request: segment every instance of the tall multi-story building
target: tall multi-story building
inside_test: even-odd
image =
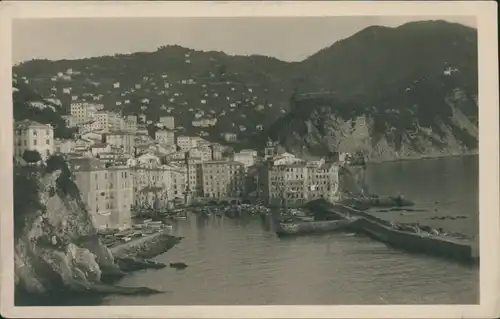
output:
[[[185,160],[186,174],[186,190],[188,198],[187,202],[194,198],[201,197],[203,193],[203,190],[201,182],[202,180],[202,173],[200,164],[201,160],[200,158],[187,157]]]
[[[323,198],[330,201],[338,199],[339,167],[336,163],[325,163],[324,161],[316,162],[304,162],[289,163],[278,165],[269,164],[267,178],[268,178],[267,197],[268,201],[272,203],[277,203],[284,199],[291,203],[301,203],[316,199]]]
[[[84,201],[93,218],[95,225],[99,228],[107,228],[130,227],[131,223],[131,209],[134,198],[133,179],[129,168],[125,166],[115,166],[107,167],[102,161],[92,158],[78,158],[71,160],[76,183],[80,190]]]
[[[208,145],[204,145],[192,148],[186,152],[186,156],[199,162],[210,161],[212,160],[212,150],[210,146]]]
[[[162,116],[159,118],[159,122],[164,125],[167,129],[173,130],[175,127],[175,118],[172,116]]]
[[[206,198],[218,198],[239,197],[243,195],[244,191],[244,167],[242,163],[231,161],[210,161],[199,164],[201,167],[202,178],[201,182],[203,189],[203,196]]]
[[[188,136],[178,136],[177,139],[177,144],[181,150],[186,151],[194,147],[196,147],[195,146],[192,140],[192,137]]]
[[[333,201],[338,199],[339,179],[339,166],[335,163],[320,163],[316,164],[310,163],[306,165],[307,173],[306,187],[305,198],[308,200],[312,200],[320,198],[323,198],[329,201]]]
[[[136,138],[135,134],[127,131],[122,131],[118,130],[116,131],[112,130],[105,134],[104,135],[104,141],[109,144],[117,148],[122,150],[125,154],[134,154],[134,150],[136,145]]]
[[[78,125],[92,121],[95,119],[95,114],[98,110],[97,106],[93,104],[85,102],[78,102],[76,103],[71,103],[70,108],[70,115],[74,117],[75,119],[76,125]]]
[[[167,129],[165,130],[159,130],[155,132],[155,140],[160,143],[162,144],[169,145],[175,145],[175,133],[172,131]]]
[[[95,119],[98,124],[99,128],[103,130],[120,130],[122,127],[123,120],[120,116],[120,115],[114,112],[104,111],[100,111],[95,113]]]
[[[212,160],[221,160],[222,158],[223,149],[222,145],[218,144],[212,144],[210,145],[212,156]]]
[[[137,130],[137,123],[138,121],[137,116],[133,115],[127,115],[123,120],[123,125],[122,129],[126,131],[132,132],[136,132]]]
[[[162,165],[156,161],[148,161],[146,162],[138,162],[131,167],[134,178],[135,199],[134,200],[135,206],[141,208],[148,207],[160,209],[174,206],[175,204],[180,202],[184,203],[185,190],[186,186],[186,172],[182,168],[169,165]]]
[[[52,126],[47,124],[43,124],[29,120],[25,120],[15,123],[14,130],[14,154],[21,157],[26,150],[31,150],[38,151],[43,159],[47,159],[50,155],[54,153],[54,134]]]

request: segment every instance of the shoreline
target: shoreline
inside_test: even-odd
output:
[[[366,162],[368,164],[380,164],[385,163],[402,162],[420,160],[444,159],[447,158],[457,158],[461,157],[478,156],[479,154],[478,150],[477,151],[465,154],[436,155],[434,156],[432,155],[427,155],[415,156],[387,159],[373,160],[371,159]]]
[[[90,286],[80,290],[74,290],[67,288],[63,288],[52,291],[45,294],[36,294],[23,291],[16,288],[14,301],[17,306],[34,306],[41,305],[48,306],[67,305],[68,302],[78,306],[80,302],[89,302],[99,304],[101,298],[110,295],[125,295],[134,296],[156,294],[163,292],[146,286],[126,287],[114,284],[126,276],[136,271],[146,269],[159,269],[168,266],[151,259],[168,251],[181,241],[183,237],[176,237],[171,235],[164,231],[160,231],[128,242],[121,243],[113,247],[107,247],[114,259],[114,262],[120,271],[119,273],[114,272],[110,273],[103,272],[99,282],[94,282]]]

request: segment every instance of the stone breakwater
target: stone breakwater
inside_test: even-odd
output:
[[[159,232],[127,242],[122,243],[110,248],[110,251],[114,257],[116,263],[122,272],[129,272],[144,269],[158,269],[166,267],[166,265],[152,260],[151,259],[166,252],[180,242],[182,238],[178,237],[172,236],[164,232]],[[108,278],[109,282],[113,280],[113,278]]]
[[[169,250],[181,241],[182,237],[171,236],[165,232],[158,232],[141,238],[117,245],[117,246],[110,248],[111,253],[115,258],[120,257],[134,257],[147,259],[152,258]]]

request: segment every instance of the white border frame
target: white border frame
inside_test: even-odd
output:
[[[12,181],[12,90],[11,86],[12,66],[12,18],[93,17],[234,17],[253,16],[257,17],[312,16],[463,16],[475,16],[477,20],[479,63],[480,140],[479,144],[480,154],[480,220],[480,305],[447,305],[317,306],[104,306],[82,307],[14,307],[13,296],[13,243],[12,188],[9,182],[0,194],[1,212],[1,249],[3,257],[1,261],[1,313],[6,317],[83,318],[139,317],[144,318],[295,318],[313,317],[318,318],[483,318],[499,315],[500,262],[499,233],[499,142],[498,62],[497,57],[498,47],[496,1],[388,1],[366,2],[356,1],[314,2],[310,1],[284,2],[246,2],[242,1],[222,2],[211,2],[103,1],[77,1],[73,2],[59,1],[36,2],[32,1],[0,2],[0,49],[0,100],[4,114],[0,128],[0,138],[2,150],[0,173],[1,180]]]

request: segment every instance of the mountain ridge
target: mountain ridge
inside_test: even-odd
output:
[[[373,26],[362,30],[350,37],[340,40],[299,62],[288,62],[260,55],[234,56],[215,51],[204,52],[176,46],[163,46],[156,51],[65,61],[33,61],[13,68],[18,77],[26,77],[42,96],[61,99],[63,105],[68,105],[75,96],[78,100],[93,99],[82,97],[101,95],[106,108],[120,111],[125,114],[145,113],[150,121],[156,121],[160,115],[175,115],[179,134],[203,134],[207,139],[220,142],[222,133],[229,132],[238,134],[237,147],[263,147],[268,138],[281,142],[287,134],[293,131],[280,129],[280,124],[289,117],[292,92],[336,92],[336,101],[319,107],[327,117],[341,117],[345,122],[366,114],[370,118],[372,145],[382,133],[381,141],[391,135],[384,131],[400,122],[405,122],[395,140],[403,139],[407,131],[413,131],[417,127],[413,122],[417,121],[419,126],[436,131],[438,135],[444,132],[452,132],[453,140],[462,143],[468,139],[476,139],[475,135],[461,132],[459,127],[477,126],[477,32],[474,28],[438,20],[411,22],[394,28]],[[334,129],[304,116],[304,125],[319,127],[317,140],[332,139],[335,134],[324,137],[323,132]],[[217,118],[217,125],[208,128],[193,127],[191,122],[198,118]],[[71,76],[71,81],[64,81],[55,75],[65,70],[71,68],[81,74]],[[449,119],[458,110],[470,123],[456,123]],[[469,152],[475,147],[471,141],[461,152]],[[298,141],[308,140],[299,132],[293,132]],[[455,91],[464,97],[449,102]],[[61,89],[72,86],[71,94],[62,94]],[[112,86],[119,81],[119,89]],[[303,127],[295,121],[296,127]],[[315,144],[309,139],[308,145]],[[146,98],[149,103],[141,103]]]

